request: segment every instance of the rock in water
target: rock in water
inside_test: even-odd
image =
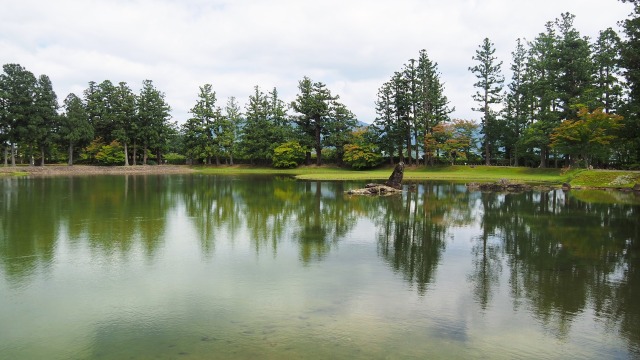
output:
[[[384,185],[394,188],[399,190],[402,189],[402,185],[404,169],[404,163],[400,161],[395,167],[392,174],[391,175]]]

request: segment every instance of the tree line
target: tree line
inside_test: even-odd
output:
[[[481,115],[477,130],[469,120],[449,120],[450,109],[434,63],[430,62],[423,49],[417,60],[411,59],[379,89],[376,105],[377,118],[373,125],[377,130],[381,147],[389,154],[409,163],[433,163],[434,159],[450,161],[481,161],[487,164],[523,165],[544,167],[551,166],[589,165],[640,167],[640,102],[638,84],[640,78],[637,59],[640,53],[640,8],[636,3],[631,18],[620,22],[628,39],[624,40],[611,28],[601,31],[595,42],[581,35],[573,24],[575,16],[567,12],[545,25],[545,30],[530,41],[517,39],[510,68],[512,76],[506,87],[501,62],[496,58],[494,44],[486,37],[472,58],[476,64],[468,69],[477,77],[474,109]],[[479,141],[480,148],[475,152],[475,140]]]
[[[402,161],[410,165],[464,162],[521,166],[613,166],[631,168],[640,167],[640,61],[640,4],[630,0],[635,10],[621,25],[626,36],[623,40],[611,27],[602,31],[594,41],[580,34],[573,24],[575,16],[569,13],[545,24],[544,30],[531,40],[517,39],[510,66],[511,79],[506,85],[501,62],[495,57],[495,45],[486,37],[472,56],[475,65],[468,69],[476,78],[473,110],[479,112],[480,122],[449,117],[454,109],[447,98],[437,63],[430,59],[426,50],[421,50],[416,59],[410,59],[380,87],[375,101],[376,119],[370,126],[360,126],[355,116],[325,84],[305,77],[298,82],[298,93],[292,102],[286,104],[275,87],[266,93],[256,85],[243,110],[234,96],[221,105],[211,84],[201,85],[189,117],[181,126],[172,120],[165,95],[146,79],[137,95],[125,82],[90,82],[81,96],[69,93],[60,107],[50,80],[46,75],[36,76],[18,64],[5,64],[0,75],[0,143],[4,147],[4,165],[20,163],[75,162],[128,165],[170,162],[214,164],[246,163],[287,167],[328,161],[357,168],[374,167],[386,159],[391,163]]]

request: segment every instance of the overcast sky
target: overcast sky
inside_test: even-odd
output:
[[[517,37],[531,40],[544,29],[544,25],[566,12],[576,15],[575,25],[582,35],[596,38],[600,30],[611,27],[620,32],[618,22],[628,17],[633,7],[615,0],[412,0],[381,1],[375,0],[262,0],[209,1],[205,0],[0,0],[0,64],[19,63],[37,76],[45,74],[50,77],[60,103],[71,91],[81,96],[89,81],[125,81],[137,94],[144,79],[149,79],[165,94],[175,120],[184,123],[196,101],[199,86],[210,82],[217,94],[219,106],[224,106],[229,96],[235,96],[243,107],[256,84],[266,93],[275,86],[287,104],[295,98],[298,81],[304,76],[325,83],[360,120],[370,124],[375,118],[374,102],[378,88],[422,49],[426,49],[432,61],[437,62],[447,96],[456,110],[452,117],[476,120],[480,117],[471,111],[474,77],[467,69],[475,64],[471,57],[486,36],[493,42],[504,70],[508,69]]]

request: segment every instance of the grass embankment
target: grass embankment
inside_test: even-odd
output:
[[[520,167],[478,166],[418,166],[420,167],[406,167],[404,177],[407,181],[441,180],[465,183],[474,182],[494,182],[504,178],[515,183],[539,184],[557,186],[566,182],[577,188],[631,188],[640,182],[640,171],[585,170],[581,169],[566,171],[559,169],[544,169]],[[294,169],[283,170],[266,167],[256,167],[244,165],[234,166],[206,166],[192,167],[184,165],[142,166],[119,166],[105,167],[80,165],[71,167],[67,166],[48,165],[43,167],[37,166],[0,167],[0,176],[18,176],[91,175],[114,174],[161,174],[197,172],[207,174],[229,175],[238,174],[271,175],[289,175],[308,180],[355,180],[376,182],[387,179],[394,168],[388,166],[366,171],[358,171],[330,166],[304,166]]]
[[[458,182],[492,182],[507,178],[510,182],[535,184],[558,185],[567,182],[575,187],[592,188],[630,188],[640,181],[640,172],[599,170],[577,170],[565,171],[561,169],[544,169],[520,167],[476,166],[441,166],[427,167],[422,166],[418,167],[409,167],[405,169],[404,179],[409,181],[430,180],[442,180]],[[386,167],[374,170],[358,171],[327,166],[303,166],[295,169],[281,170],[270,168],[260,168],[245,166],[225,166],[221,167],[197,167],[196,170],[203,173],[227,175],[236,174],[278,174],[295,176],[300,179],[315,180],[382,180],[389,178],[393,167]]]

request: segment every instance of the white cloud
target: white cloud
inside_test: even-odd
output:
[[[454,0],[445,2],[432,0],[367,1],[361,0],[311,2],[287,0],[260,1],[150,0],[96,0],[92,1],[66,0],[51,2],[24,0],[3,4],[0,16],[0,64],[19,63],[35,74],[49,74],[60,100],[70,92],[81,93],[90,81],[126,81],[136,92],[144,79],[152,79],[157,88],[166,93],[176,121],[184,121],[195,102],[199,86],[209,82],[213,85],[222,106],[231,95],[245,102],[257,84],[266,92],[276,86],[285,101],[292,101],[297,91],[297,82],[305,75],[327,84],[362,121],[370,122],[375,118],[374,103],[377,89],[411,58],[417,57],[420,49],[426,49],[431,59],[439,64],[447,95],[457,110],[452,116],[471,119],[478,117],[471,112],[474,79],[467,69],[473,65],[472,56],[484,37],[490,37],[506,71],[517,37],[531,39],[544,30],[544,24],[569,11],[576,15],[576,28],[584,35],[595,37],[599,31],[609,27],[617,28],[616,22],[626,18],[632,7],[614,0],[562,0],[558,1]]]

